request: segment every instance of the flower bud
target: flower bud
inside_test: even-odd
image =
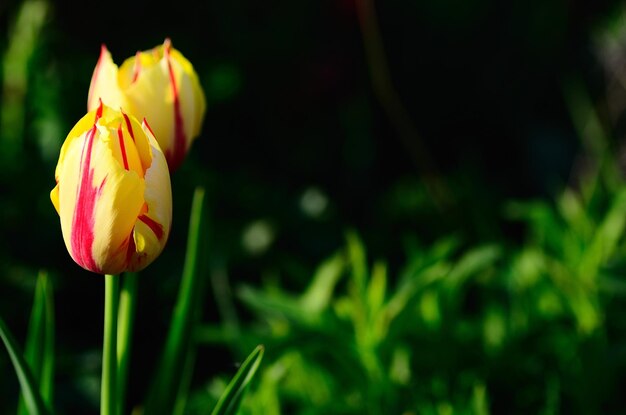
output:
[[[107,105],[117,108],[122,108],[139,119],[147,119],[151,126],[168,162],[170,171],[176,170],[182,162],[194,139],[200,134],[206,107],[206,100],[197,75],[191,63],[177,50],[173,48],[170,40],[166,39],[164,44],[147,51],[139,52],[133,57],[126,59],[119,68],[113,61],[111,55],[105,46],[101,46],[101,53],[92,77],[88,97],[88,111],[96,108],[100,99]]]
[[[169,235],[172,217],[172,200],[170,178],[166,160],[146,121],[141,124],[133,116],[99,103],[98,107],[88,113],[73,127],[62,146],[55,172],[56,185],[51,192],[51,200],[60,218],[63,237],[68,251],[76,263],[87,270],[102,274],[118,274],[125,271],[139,271],[156,259],[164,247]]]

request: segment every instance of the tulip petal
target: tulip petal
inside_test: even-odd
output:
[[[133,141],[139,158],[141,163],[143,172],[145,172],[150,166],[152,162],[152,153],[149,141],[142,139],[135,139],[135,131],[141,132],[142,127],[133,116],[131,119],[127,114],[122,111],[122,113],[126,127]]]
[[[171,59],[170,50],[170,43],[167,39],[164,48],[165,53],[164,57],[166,62],[172,97],[173,97],[172,107],[174,120],[174,140],[173,147],[166,149],[166,157],[174,170],[181,164],[191,140],[188,140],[190,129],[185,123],[182,114],[180,95],[180,89],[184,78],[181,70],[175,70],[174,67],[178,65]],[[187,112],[189,122],[195,118]],[[193,91],[189,91],[192,93],[188,96],[192,96]],[[192,111],[195,106],[191,105]]]
[[[206,99],[197,74],[191,63],[176,49],[171,49],[170,54],[174,63],[180,67],[179,73],[186,74],[178,80],[179,90],[179,95],[184,98],[181,104],[181,112],[186,115],[185,119],[188,123],[184,130],[190,132],[191,137],[197,137],[201,131],[206,109]]]
[[[162,149],[166,152],[175,145],[174,140],[174,130],[175,130],[173,110],[165,111],[164,109],[172,108],[174,100],[170,86],[169,74],[166,63],[144,68],[141,76],[131,85],[125,90],[127,102],[125,109],[139,119],[145,118],[149,120],[156,136]]]
[[[170,178],[167,162],[146,121],[144,120],[142,127],[149,140],[153,156],[152,163],[145,176],[145,188],[144,197],[146,204],[146,212],[138,217],[133,234],[135,249],[129,260],[128,268],[132,271],[137,271],[142,269],[155,259],[163,249],[168,238],[171,225],[172,214]]]
[[[113,61],[110,53],[107,49],[105,45],[102,45],[100,56],[93,73],[88,94],[88,99],[87,108],[90,111],[98,107],[100,98],[107,105],[116,108],[122,107],[124,102],[122,91],[120,90],[118,78],[118,67]]]
[[[51,201],[54,207],[57,212],[57,214],[60,214],[59,201],[59,188],[58,183],[52,190],[50,194]]]
[[[145,202],[143,196],[145,189],[145,183],[134,169],[126,170],[114,155],[117,141],[112,134],[101,136],[99,151],[98,162],[95,167],[95,180],[106,180],[99,194],[95,213],[95,237],[93,251],[98,257],[102,269],[115,271],[109,273],[120,273],[126,268],[128,255],[129,244],[135,224]],[[134,150],[134,146],[130,145],[127,150]],[[135,157],[138,163],[135,150]]]
[[[91,164],[92,154],[94,141],[97,130],[95,124],[92,129],[86,134],[82,147],[80,157],[80,170],[78,180],[78,186],[76,190],[76,200],[75,207],[72,218],[72,226],[70,239],[71,251],[73,257],[76,262],[83,267],[95,272],[100,272],[100,269],[96,263],[92,250],[94,237],[94,213],[96,200],[102,186],[106,181],[106,176],[100,186],[94,186],[93,179],[93,175],[94,171]]]

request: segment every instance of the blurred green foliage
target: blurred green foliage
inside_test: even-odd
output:
[[[204,129],[183,166],[173,175],[174,225],[167,248],[154,265],[140,274],[132,355],[129,365],[128,410],[143,402],[164,343],[185,256],[186,226],[195,187],[207,189],[208,241],[200,254],[204,307],[192,341],[194,357],[186,403],[176,413],[201,414],[214,407],[240,363],[258,344],[264,344],[264,358],[243,402],[241,414],[619,414],[626,404],[620,388],[626,379],[626,188],[624,177],[626,23],[621,2],[569,3],[557,0],[520,3],[375,1],[383,55],[373,47],[356,0],[253,3],[247,1],[180,3],[180,7],[164,8],[118,1],[107,6],[116,12],[103,19],[64,0],[7,0],[0,4],[1,101],[0,112],[0,314],[23,345],[39,272],[44,269],[55,292],[54,403],[60,414],[98,413],[103,280],[76,267],[65,250],[58,219],[49,199],[58,151],[67,131],[86,112],[86,94],[101,43],[106,43],[116,62],[170,38],[196,67],[209,102]],[[449,197],[445,205],[437,204],[415,156],[413,140],[420,141]],[[16,413],[19,385],[14,376],[1,376],[0,413]],[[9,358],[1,353],[0,373],[12,373]],[[372,79],[387,73],[389,84]]]

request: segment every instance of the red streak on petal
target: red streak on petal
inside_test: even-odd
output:
[[[141,215],[138,219],[145,223],[153,232],[158,239],[161,240],[163,236],[163,230],[162,225],[145,215]]]
[[[131,83],[134,83],[137,79],[141,71],[140,53],[139,50],[136,54],[135,59],[133,71],[133,77]]]
[[[101,43],[101,49],[99,58],[95,68],[94,71],[90,85],[88,99],[88,104],[91,103],[92,99],[93,90],[94,86],[97,82],[98,77],[100,72],[101,65],[105,55],[107,53],[107,49],[105,45]]]
[[[128,116],[123,111],[122,114],[124,118],[130,135],[133,140],[134,142],[135,140],[135,139],[131,123]]]
[[[94,240],[94,232],[95,218],[94,213],[96,200],[102,189],[104,181],[99,188],[93,188],[93,170],[91,167],[91,160],[93,143],[96,131],[96,126],[94,126],[87,135],[82,151],[79,176],[79,185],[72,223],[71,238],[71,253],[73,258],[79,265],[88,270],[99,273],[101,272],[93,257],[92,248]]]
[[[186,144],[186,139],[180,106],[179,93],[178,88],[175,81],[175,77],[171,62],[169,51],[170,42],[166,39],[165,55],[168,67],[170,82],[174,98],[173,102],[174,116],[174,133],[175,133],[173,149],[166,149],[166,157],[171,170],[174,170],[181,164],[185,154]]]
[[[156,137],[153,131],[149,125],[146,118],[144,118],[143,121],[143,126],[144,124],[146,128],[147,127],[150,132],[154,138],[155,137]]]
[[[99,98],[99,104],[98,108],[96,112],[96,117],[94,123],[97,123],[98,119],[102,117],[103,109],[103,104],[101,98]]]
[[[134,241],[134,229],[129,236],[128,240],[127,251],[126,259],[127,265],[129,264],[132,258],[132,257],[136,252],[136,245]]]
[[[118,129],[118,138],[121,152],[123,160],[124,168],[128,171],[129,169],[126,151],[124,141],[122,127],[121,123]]]

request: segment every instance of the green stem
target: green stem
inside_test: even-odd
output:
[[[122,415],[124,408],[129,364],[132,341],[132,335],[136,305],[137,277],[137,273],[125,273],[122,279],[122,285],[120,295],[118,311],[117,346],[117,360],[118,364],[117,383],[118,396],[117,394],[118,408],[117,413]]]
[[[117,389],[116,385],[117,377],[117,358],[116,354],[117,338],[117,314],[119,290],[119,281],[116,275],[105,274],[105,295],[104,326],[101,389],[101,406],[100,415],[116,415],[117,405]]]
[[[447,188],[434,161],[417,129],[411,115],[403,103],[399,94],[393,85],[377,17],[374,0],[357,0],[355,3],[371,77],[372,88],[379,101],[407,152],[412,158],[433,200],[440,209],[447,208],[453,201],[453,195]]]

